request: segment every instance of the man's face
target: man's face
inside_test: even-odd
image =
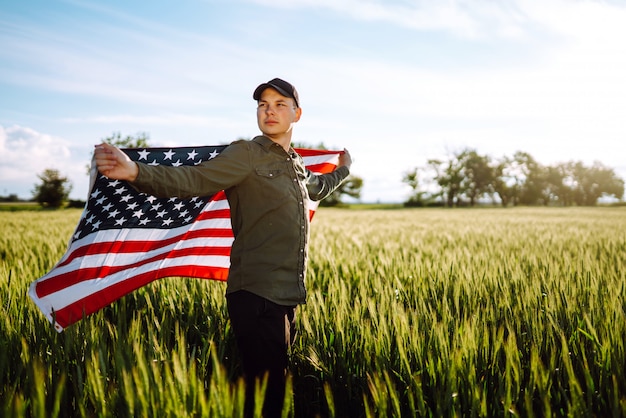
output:
[[[285,134],[290,132],[294,123],[299,120],[301,113],[301,109],[295,106],[295,101],[291,98],[283,96],[272,88],[266,88],[258,101],[257,114],[257,121],[259,128],[263,134],[272,139],[278,139]]]

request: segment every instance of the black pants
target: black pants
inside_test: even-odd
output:
[[[231,323],[235,336],[240,356],[246,387],[246,416],[252,416],[254,404],[254,388],[256,379],[261,380],[268,372],[268,382],[263,413],[264,418],[280,417],[282,409],[285,392],[286,375],[288,366],[288,351],[295,336],[295,306],[284,306],[276,304],[266,299],[246,291],[238,291],[227,295],[227,305]]]

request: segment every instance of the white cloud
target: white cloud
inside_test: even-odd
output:
[[[0,126],[0,194],[16,194],[23,198],[32,198],[31,192],[39,181],[37,175],[49,168],[59,170],[60,174],[68,177],[75,185],[77,180],[82,180],[86,182],[85,168],[84,163],[76,162],[76,157],[73,153],[69,142],[61,138],[41,133],[29,128],[18,126],[12,126],[8,128]]]

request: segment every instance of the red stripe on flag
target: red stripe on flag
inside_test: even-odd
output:
[[[328,155],[341,155],[345,153],[344,151],[328,150],[307,149],[301,148],[294,148],[294,149],[297,153],[303,157],[313,156]]]
[[[336,164],[328,163],[321,163],[317,164],[312,164],[306,167],[310,170],[315,173],[327,173],[333,171],[336,166]]]
[[[174,267],[166,268],[156,271],[152,271],[134,276],[132,280],[127,280],[109,286],[102,290],[94,292],[79,300],[72,304],[57,310],[52,313],[56,327],[59,331],[89,315],[94,313],[122,297],[160,278],[181,276],[181,269],[186,273],[192,273],[193,277],[205,278],[197,273],[207,274],[217,280],[226,281],[229,269],[188,265],[183,268],[179,267]]]

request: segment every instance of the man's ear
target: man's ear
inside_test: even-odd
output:
[[[297,107],[296,110],[296,115],[294,121],[294,122],[298,122],[300,118],[302,113],[302,109],[299,107]]]

